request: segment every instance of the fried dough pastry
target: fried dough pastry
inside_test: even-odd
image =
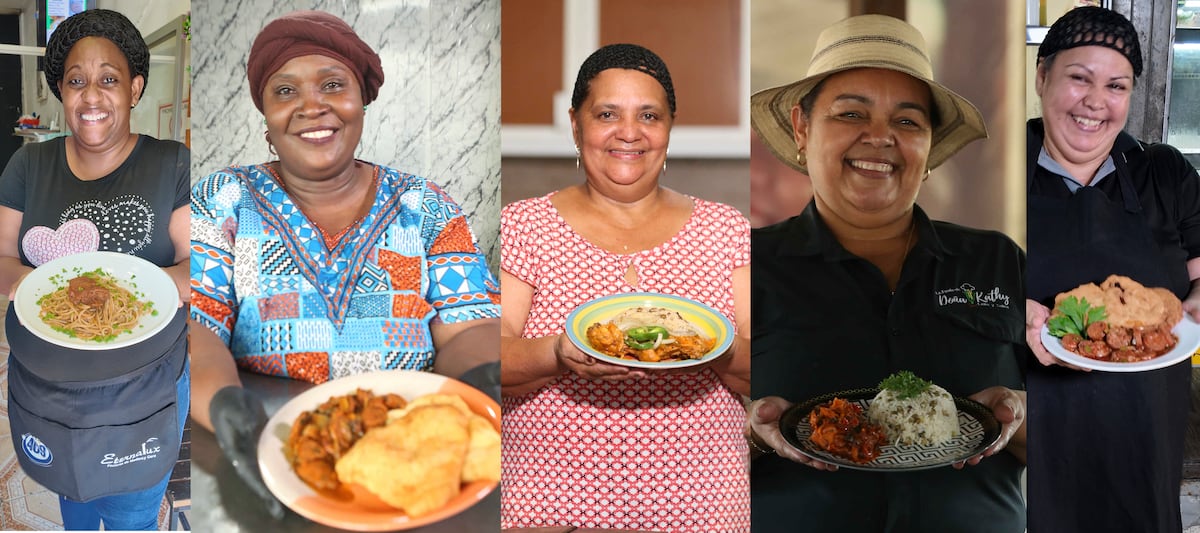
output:
[[[1162,298],[1158,294],[1139,283],[1127,277],[1111,275],[1100,285],[1105,293],[1104,304],[1107,310],[1109,324],[1120,327],[1150,326],[1165,322],[1165,316]]]
[[[1165,322],[1168,326],[1173,326],[1183,319],[1183,315],[1182,302],[1169,289],[1158,287],[1149,289],[1159,296],[1163,303]]]
[[[469,444],[461,479],[465,483],[480,480],[496,481],[500,479],[500,436],[489,420],[472,412],[464,400],[457,395],[445,394],[429,394],[415,399],[404,408],[389,411],[388,415],[389,423],[405,417],[412,409],[430,405],[445,405],[453,407],[469,419]]]
[[[461,475],[469,443],[468,417],[451,405],[424,405],[412,409],[404,416],[369,432],[356,443],[354,447],[337,462],[336,469],[339,479],[361,485],[391,506],[404,510],[411,517],[419,517],[441,508],[460,492]]]
[[[469,419],[469,428],[470,438],[462,472],[461,481],[465,483],[482,480],[491,481],[499,481],[501,472],[501,439],[500,435],[486,418],[472,414]]]
[[[1086,284],[1056,296],[1055,301],[1056,306],[1069,296],[1074,296],[1080,300],[1087,299],[1088,303],[1094,306],[1104,305],[1106,311],[1108,325],[1126,328],[1161,325],[1174,326],[1182,317],[1182,306],[1178,298],[1166,288],[1148,288],[1136,281],[1124,276],[1111,275],[1100,285]]]

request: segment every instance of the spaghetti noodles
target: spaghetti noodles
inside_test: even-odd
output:
[[[155,313],[152,303],[139,301],[133,293],[118,284],[117,280],[100,269],[96,269],[73,278],[53,292],[42,297],[37,301],[40,308],[39,317],[55,330],[79,339],[101,342],[113,341],[121,333],[131,332],[143,315]]]

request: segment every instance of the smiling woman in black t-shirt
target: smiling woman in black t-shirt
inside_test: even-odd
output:
[[[148,76],[149,50],[138,29],[123,15],[109,10],[89,10],[63,21],[49,40],[45,57],[47,83],[62,102],[69,137],[24,146],[11,158],[0,177],[0,286],[12,297],[25,274],[53,259],[82,252],[107,251],[136,255],[159,266],[173,279],[183,302],[189,298],[189,151],[180,143],[153,139],[130,132],[130,113],[139,101]],[[186,313],[178,309],[168,327],[148,340],[123,348],[87,351],[58,347],[29,334],[10,305],[5,329],[12,352],[8,362],[8,411],[17,458],[28,476],[58,494],[65,529],[99,529],[101,523],[109,530],[157,529],[157,515],[178,450],[189,401]]]

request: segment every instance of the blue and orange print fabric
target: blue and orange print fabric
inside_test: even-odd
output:
[[[375,165],[376,197],[366,217],[330,246],[264,166],[228,168],[208,176],[193,187],[191,202],[191,317],[212,330],[229,345],[239,368],[318,383],[343,376],[379,369],[432,369],[435,353],[429,326],[432,320],[451,323],[499,316],[499,287],[477,245],[460,207],[441,189],[425,179]]]

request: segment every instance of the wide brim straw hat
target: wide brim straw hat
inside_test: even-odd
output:
[[[794,168],[807,173],[806,167],[797,161],[797,150],[791,119],[791,109],[820,82],[832,74],[858,68],[877,68],[902,72],[922,81],[929,86],[939,122],[933,132],[926,167],[934,169],[971,141],[987,137],[986,127],[978,109],[967,100],[934,80],[932,66],[924,38],[917,29],[899,19],[882,15],[862,15],[843,20],[821,31],[806,76],[795,82],[755,93],[751,99],[751,123],[759,137],[779,159]]]

